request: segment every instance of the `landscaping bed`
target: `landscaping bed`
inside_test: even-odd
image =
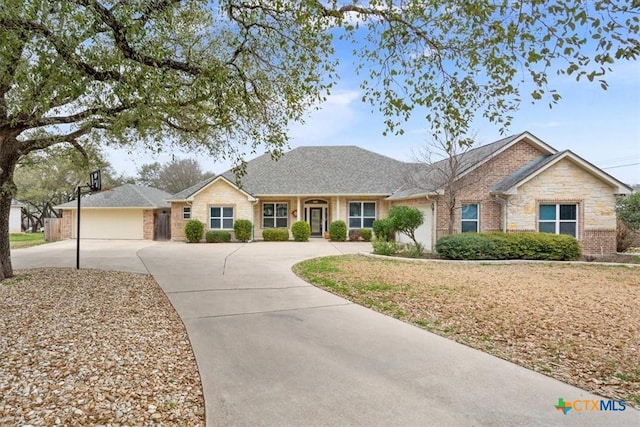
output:
[[[35,269],[16,272],[16,276],[0,283],[0,425],[64,425],[73,426],[96,425],[204,425],[204,404],[200,379],[190,344],[184,326],[163,292],[150,276],[130,273],[64,269]]]
[[[294,265],[294,271],[309,282],[365,306],[421,327],[438,334],[606,397],[626,400],[628,404],[640,407],[640,279],[640,268],[635,267],[561,263],[512,263],[410,262],[361,256],[322,257]]]

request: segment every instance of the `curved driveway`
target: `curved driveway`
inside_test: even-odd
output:
[[[640,425],[640,412],[628,408],[623,412],[580,412],[572,410],[566,415],[554,408],[560,398],[570,402],[578,399],[599,400],[597,396],[364,308],[312,286],[295,276],[290,267],[297,261],[311,257],[369,250],[370,244],[333,244],[322,239],[306,243],[259,242],[248,244],[190,245],[179,243],[133,243],[128,251],[116,243],[114,251],[104,250],[110,242],[95,243],[102,255],[86,256],[85,266],[135,271],[145,267],[165,291],[185,323],[196,357],[204,388],[207,426],[246,426],[263,425],[286,426],[423,426],[540,425],[611,426]],[[42,266],[33,263],[57,265],[55,256],[45,257],[46,251],[67,250],[69,245],[62,243],[14,251],[14,267]]]

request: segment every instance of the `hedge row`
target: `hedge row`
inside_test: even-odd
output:
[[[579,242],[571,236],[546,233],[462,233],[443,237],[437,241],[435,248],[437,253],[445,259],[466,260],[489,260],[512,259],[545,260],[573,260],[579,258],[581,254],[581,248]]]
[[[263,237],[264,241],[285,241],[289,240],[289,233],[288,229],[284,228],[269,228],[263,230]]]
[[[209,231],[205,234],[205,239],[207,243],[227,243],[231,241],[231,235],[228,231],[220,230],[215,230]]]

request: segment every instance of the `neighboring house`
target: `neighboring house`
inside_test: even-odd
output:
[[[131,239],[162,240],[170,238],[170,206],[166,201],[171,195],[159,189],[131,184],[126,184],[115,188],[81,197],[80,238],[103,239]],[[77,200],[54,207],[63,211],[62,222],[62,239],[76,238],[77,212]]]
[[[9,220],[9,233],[22,233],[22,208],[26,206],[22,203],[12,199]]]
[[[310,224],[313,236],[322,236],[331,221],[344,220],[350,229],[371,228],[373,221],[385,217],[391,205],[409,205],[419,208],[425,214],[425,223],[417,232],[418,239],[431,251],[437,238],[447,233],[448,217],[443,199],[446,194],[434,170],[437,166],[402,162],[353,146],[297,147],[274,162],[268,153],[247,162],[246,174],[238,185],[231,171],[204,181],[170,197],[171,209],[171,234],[174,239],[184,239],[184,226],[189,219],[198,219],[205,223],[208,230],[222,229],[232,231],[235,219],[250,219],[254,225],[256,238],[261,238],[263,229],[275,227],[290,228],[293,221],[304,220]],[[540,231],[571,234],[580,240],[586,253],[596,254],[616,252],[616,224],[615,205],[618,197],[631,193],[631,188],[568,150],[559,152],[528,132],[524,132],[468,151],[458,172],[459,180],[467,184],[461,187],[456,206],[454,232],[477,231]]]

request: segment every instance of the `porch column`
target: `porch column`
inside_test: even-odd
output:
[[[302,218],[304,218],[303,214],[301,210],[301,203],[300,198],[301,197],[297,196],[297,212],[296,221],[302,220]]]
[[[338,196],[336,196],[336,213],[333,221],[341,219],[340,218],[340,197]]]

